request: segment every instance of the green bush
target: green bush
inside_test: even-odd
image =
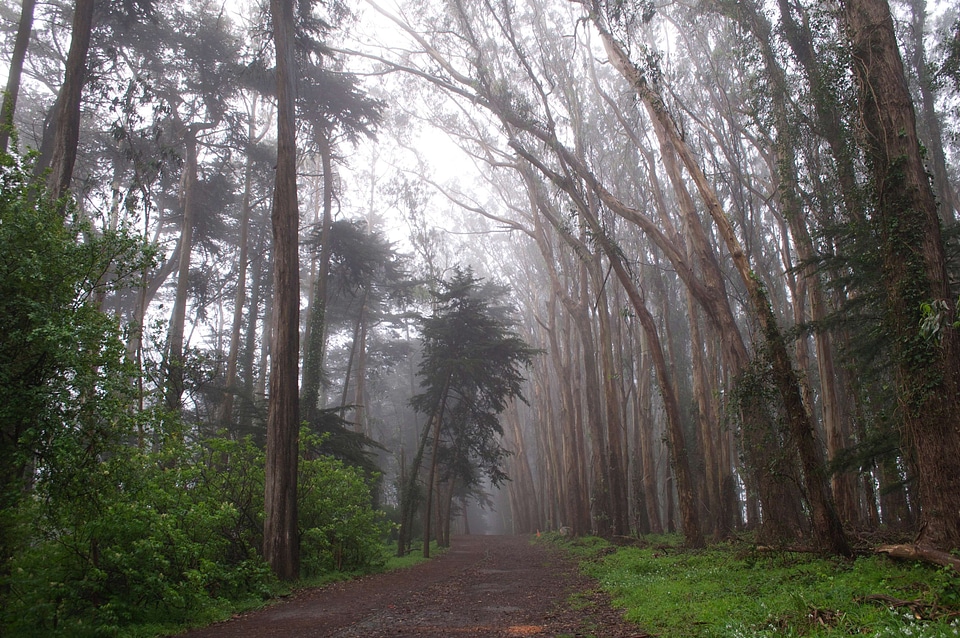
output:
[[[126,232],[97,232],[81,218],[64,217],[30,182],[30,166],[7,154],[0,154],[0,285],[0,577],[8,570],[7,562],[23,541],[15,514],[34,481],[44,484],[45,498],[58,499],[86,498],[90,488],[85,478],[131,430],[126,411],[132,401],[131,369],[117,320],[100,311],[97,301],[101,295],[125,282],[151,260],[138,239]]]
[[[362,570],[381,567],[384,563],[383,539],[390,527],[383,512],[373,509],[370,487],[361,470],[330,457],[322,456],[300,460],[298,501],[301,541],[301,572],[304,577],[312,577],[326,572]],[[303,431],[301,435],[301,450],[319,447],[315,436]]]
[[[15,635],[111,635],[131,624],[174,624],[195,620],[220,601],[266,595],[272,577],[250,541],[257,534],[246,527],[260,523],[255,517],[251,522],[225,486],[237,484],[234,469],[258,454],[251,444],[214,442],[208,449],[180,449],[178,454],[146,454],[130,448],[101,464],[90,482],[97,484],[96,494],[84,501],[59,502],[54,510],[42,503],[35,505],[32,520],[37,533],[31,545],[13,557],[3,621]],[[215,469],[202,459],[216,458],[221,467]],[[262,480],[251,488],[262,494]]]
[[[84,500],[31,501],[22,511],[34,530],[29,544],[13,557],[2,618],[5,629],[18,636],[89,636],[115,635],[134,625],[177,625],[201,620],[230,601],[267,596],[275,580],[260,556],[263,521],[263,452],[249,440],[235,441],[214,438],[194,447],[169,441],[162,453],[147,453],[128,448],[101,463],[86,482],[91,491]],[[302,570],[306,578],[334,571],[366,570],[384,565],[383,539],[388,527],[382,514],[372,508],[370,488],[362,472],[327,456],[300,461],[300,515]]]

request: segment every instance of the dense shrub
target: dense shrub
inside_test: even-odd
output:
[[[7,570],[7,561],[22,541],[16,519],[25,494],[36,480],[44,483],[47,499],[84,497],[90,486],[85,478],[129,431],[130,420],[125,412],[132,400],[131,368],[116,319],[100,311],[96,300],[146,266],[150,259],[139,240],[124,231],[96,232],[81,217],[63,216],[58,207],[47,202],[39,188],[31,186],[30,167],[10,155],[0,154],[0,373],[0,576]]]
[[[91,481],[98,489],[83,501],[38,502],[32,505],[35,535],[30,545],[13,558],[4,618],[6,626],[18,635],[50,635],[56,632],[73,635],[108,635],[129,624],[183,622],[196,617],[218,600],[264,594],[271,578],[254,545],[259,517],[250,518],[237,494],[233,469],[258,456],[249,444],[214,443],[199,449],[178,448],[177,453],[147,454],[130,448],[101,463]],[[262,494],[262,473],[248,484],[252,492]],[[214,469],[208,461],[215,456],[221,467]]]
[[[180,623],[203,618],[205,612],[222,602],[267,595],[273,579],[260,556],[263,520],[263,452],[251,442],[215,439],[193,446],[169,442],[162,453],[144,453],[131,448],[101,463],[87,483],[96,488],[83,501],[59,502],[54,509],[40,500],[31,501],[29,516],[34,532],[30,544],[14,557],[3,614],[4,626],[16,635],[112,635],[129,625]],[[304,576],[314,576],[328,571],[365,569],[383,564],[382,538],[387,527],[382,514],[372,508],[370,490],[362,472],[327,456],[301,460],[300,522]]]
[[[370,487],[361,470],[330,457],[321,456],[301,460],[299,482],[299,512],[301,543],[301,573],[307,577],[330,571],[359,570],[382,566],[384,560],[383,539],[390,527],[383,513],[373,509]],[[304,432],[301,436],[302,449],[316,448],[314,438]]]

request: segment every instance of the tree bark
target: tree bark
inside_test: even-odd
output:
[[[184,130],[185,160],[183,170],[181,192],[181,207],[183,212],[179,245],[177,285],[174,303],[171,314],[165,370],[165,406],[168,411],[179,412],[182,406],[181,400],[184,389],[184,335],[186,306],[189,287],[189,276],[196,211],[195,201],[198,178],[198,164],[196,131],[188,125]]]
[[[960,333],[953,327],[955,299],[950,290],[936,199],[926,174],[916,128],[916,118],[887,0],[847,0],[843,8],[851,44],[870,171],[873,177],[875,209],[873,221],[884,262],[882,278],[887,292],[887,315],[892,328],[905,447],[912,455],[917,474],[923,523],[919,543],[947,551],[960,547],[960,397]],[[943,311],[940,340],[925,337],[920,331],[922,303]]]
[[[258,394],[259,387],[258,354],[269,350],[269,330],[265,328],[271,324],[270,313],[265,310],[261,314],[261,309],[265,304],[263,300],[269,294],[266,280],[271,269],[264,248],[267,234],[271,231],[264,227],[259,229],[253,248],[250,268],[251,272],[250,311],[245,327],[242,357],[240,364],[243,380],[243,391],[246,401],[250,404],[263,395]],[[241,412],[238,422],[242,432],[250,432],[254,423],[252,410],[246,409]],[[258,351],[258,334],[265,338]],[[263,442],[262,436],[259,440]]]
[[[272,215],[274,263],[274,324],[268,412],[265,486],[264,557],[278,578],[288,581],[297,579],[299,572],[299,544],[297,502],[297,477],[299,438],[299,258],[298,244],[299,216],[297,193],[296,156],[294,22],[293,0],[270,0],[277,62],[276,66],[278,117],[278,156]]]
[[[516,500],[522,511],[519,516],[519,533],[534,533],[537,528],[536,514],[539,509],[531,470],[524,441],[524,437],[520,424],[520,420],[517,407],[515,403],[509,416],[515,448],[514,458],[515,476],[514,480],[510,482],[509,488],[516,491]],[[514,521],[518,520],[518,512],[514,511]]]
[[[697,496],[689,464],[688,449],[683,432],[682,419],[676,393],[666,361],[653,316],[648,310],[641,290],[635,283],[623,263],[622,258],[595,220],[591,218],[591,224],[595,224],[594,230],[621,284],[625,289],[646,337],[666,413],[668,441],[677,481],[677,489],[685,542],[689,547],[698,548],[705,545],[697,511]]]
[[[322,177],[323,197],[318,270],[305,338],[302,395],[304,419],[310,422],[320,407],[320,390],[322,381],[325,349],[325,312],[327,300],[327,291],[331,253],[331,235],[334,182],[332,164],[332,151],[328,131],[325,126],[315,137],[320,149]]]
[[[652,400],[653,396],[650,348],[643,332],[638,339],[641,345],[637,373],[639,377],[637,417],[638,421],[637,428],[638,432],[637,445],[639,449],[638,460],[639,486],[644,498],[642,505],[645,509],[645,517],[649,528],[648,532],[654,534],[663,534],[664,528],[661,512],[661,500],[656,477],[656,457],[654,451],[655,439],[653,427]]]
[[[707,371],[706,354],[698,345],[706,342],[702,334],[701,321],[692,297],[687,290],[688,306],[688,319],[690,331],[693,394],[696,407],[697,428],[702,452],[705,493],[700,496],[707,519],[702,521],[701,525],[705,534],[710,533],[719,538],[728,535],[731,531],[724,522],[722,514],[723,508],[720,496],[720,489],[722,482],[718,456],[718,437],[715,432],[719,433],[719,420],[713,399]]]
[[[646,336],[663,401],[668,425],[668,436],[673,463],[677,477],[679,497],[686,543],[692,547],[702,547],[704,542],[697,512],[697,500],[690,470],[679,405],[653,317],[647,308],[643,295],[623,263],[622,255],[610,239],[589,203],[578,198],[573,188],[566,191],[577,207],[593,238],[604,252],[619,281],[624,288]],[[517,149],[526,160],[546,175],[551,175],[550,171],[533,157]],[[553,181],[559,185],[566,183],[560,175],[552,175]],[[551,220],[559,233],[563,234],[558,220]]]
[[[442,423],[449,390],[449,378],[445,385],[440,405],[433,419],[428,423],[428,427],[432,426],[432,453],[425,500],[423,557],[430,558],[431,512],[435,489],[436,473]],[[416,472],[411,472],[411,480],[415,480],[419,467]]]
[[[770,95],[773,108],[775,132],[774,156],[776,160],[777,192],[781,212],[789,227],[801,264],[801,272],[808,284],[812,317],[814,323],[822,323],[827,317],[826,303],[816,266],[813,262],[815,255],[813,241],[803,215],[797,175],[796,141],[791,134],[787,106],[789,90],[785,72],[779,64],[771,44],[771,26],[754,2],[737,3],[741,21],[754,35],[758,43],[771,89]],[[823,422],[830,459],[846,446],[847,434],[841,416],[830,332],[821,331],[815,334],[823,410]],[[838,512],[845,521],[854,524],[858,521],[854,475],[846,472],[833,474],[831,484]],[[802,310],[799,298],[793,302]]]
[[[922,561],[934,564],[943,567],[952,567],[955,573],[960,571],[960,559],[946,551],[942,551],[918,545],[904,545],[880,545],[875,551],[896,559],[914,561]]]
[[[590,250],[567,233],[558,231],[561,237],[583,256],[577,264],[580,299],[574,300],[557,278],[555,272],[551,272],[552,285],[555,293],[571,317],[582,347],[581,351],[583,388],[585,392],[585,407],[580,408],[591,439],[590,454],[590,507],[593,530],[599,536],[609,536],[612,530],[612,513],[609,486],[609,461],[604,429],[601,396],[600,372],[596,358],[597,351],[589,314],[588,266],[583,260],[589,258]],[[559,229],[556,220],[547,210],[529,175],[523,174],[535,206],[554,228]],[[549,264],[552,252],[546,243],[546,237],[540,233],[537,238],[541,251]]]
[[[54,108],[53,130],[48,144],[46,130],[40,156],[35,167],[35,172],[39,177],[48,167],[50,171],[46,178],[47,194],[51,199],[59,199],[67,193],[72,177],[78,147],[81,113],[80,109],[83,87],[85,82],[87,55],[90,43],[94,16],[95,0],[76,0],[72,25],[71,43],[69,47],[64,78]]]
[[[14,132],[14,118],[24,63],[32,29],[34,11],[37,0],[22,0],[20,16],[17,33],[10,62],[6,87],[0,112],[0,154],[7,153],[10,135]]]

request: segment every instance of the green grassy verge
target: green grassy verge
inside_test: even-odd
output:
[[[954,571],[916,563],[897,562],[883,556],[869,555],[850,560],[825,558],[802,553],[761,551],[745,544],[719,544],[698,552],[678,548],[679,538],[661,537],[638,542],[637,546],[615,547],[597,538],[568,539],[548,537],[582,560],[582,570],[593,576],[638,627],[661,638],[701,637],[715,638],[866,635],[929,638],[960,635],[960,576]]]

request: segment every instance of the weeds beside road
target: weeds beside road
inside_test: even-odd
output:
[[[546,537],[580,559],[582,569],[613,597],[614,604],[625,608],[625,616],[646,631],[661,638],[817,637],[858,635],[930,638],[960,635],[960,576],[954,570],[917,563],[898,562],[881,555],[865,555],[849,560],[788,551],[762,551],[744,542],[723,543],[692,552],[679,547],[680,537],[648,537],[618,548],[598,538],[571,539],[551,535]]]

